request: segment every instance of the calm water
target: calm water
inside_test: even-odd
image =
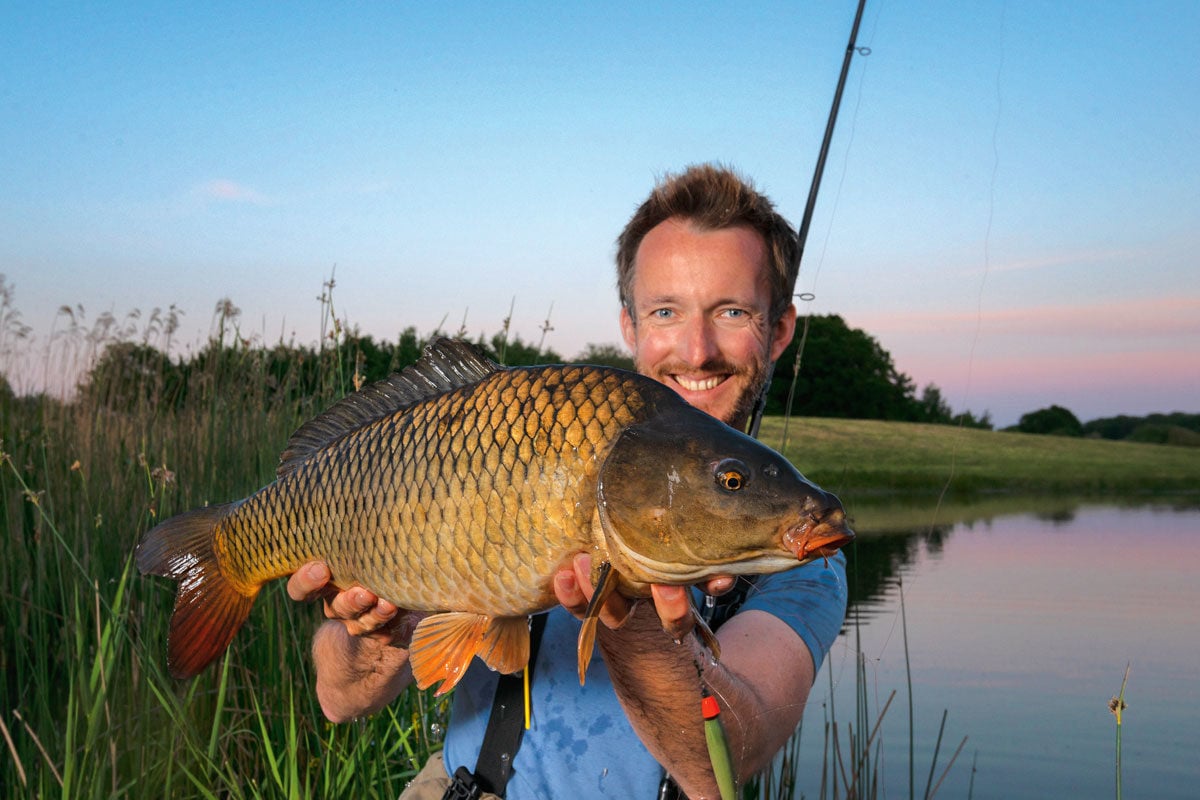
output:
[[[857,612],[872,725],[892,689],[898,692],[881,725],[883,797],[909,797],[908,700],[900,595],[902,583],[912,683],[917,796],[923,796],[943,710],[949,711],[936,771],[940,774],[964,736],[969,738],[937,794],[938,798],[1114,798],[1115,719],[1107,708],[1131,662],[1122,730],[1123,793],[1125,798],[1200,798],[1200,509],[1151,505],[1138,507],[1056,504],[1033,512],[985,506],[933,509],[853,509],[862,533],[852,557],[852,620]],[[824,724],[831,700],[846,748],[845,723],[854,723],[856,631],[848,624],[816,682],[802,732],[800,788],[809,799],[819,797]]]

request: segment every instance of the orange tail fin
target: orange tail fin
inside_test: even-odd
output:
[[[233,504],[225,504],[193,510],[167,520],[149,531],[137,549],[136,560],[140,572],[178,580],[179,586],[168,636],[168,669],[175,678],[187,678],[196,675],[224,652],[248,616],[257,592],[247,595],[222,573],[214,548],[214,530]]]

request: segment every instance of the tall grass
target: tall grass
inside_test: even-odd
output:
[[[196,506],[243,496],[268,481],[290,432],[353,383],[353,366],[344,363],[340,347],[326,351],[319,397],[279,390],[280,376],[268,373],[263,349],[248,346],[231,326],[233,308],[224,307],[215,325],[214,341],[188,379],[186,403],[168,401],[164,372],[104,373],[71,401],[0,392],[0,592],[0,727],[4,740],[0,762],[0,794],[6,797],[395,798],[438,741],[447,706],[411,692],[384,713],[351,725],[329,726],[317,708],[307,648],[319,611],[289,601],[280,584],[269,585],[221,666],[185,683],[170,678],[164,670],[165,636],[175,587],[137,575],[131,555],[141,535],[160,519]],[[47,362],[96,357],[96,341],[59,339]]]

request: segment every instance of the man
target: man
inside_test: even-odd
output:
[[[798,724],[817,670],[844,619],[846,597],[843,556],[756,580],[739,609],[718,631],[723,658],[716,664],[692,635],[677,642],[664,631],[691,618],[687,588],[652,586],[653,603],[632,604],[616,594],[604,604],[597,640],[605,659],[593,657],[584,687],[578,686],[574,660],[579,621],[592,594],[589,556],[581,554],[554,578],[554,591],[563,608],[549,612],[531,691],[535,721],[515,757],[506,797],[651,797],[665,768],[689,798],[718,797],[699,711],[702,683],[719,701],[736,771],[742,780],[764,767]],[[663,180],[637,211],[617,241],[621,331],[640,372],[661,381],[697,407],[737,428],[744,428],[772,364],[793,338],[796,312],[791,300],[798,267],[796,234],[767,199],[729,170],[705,165]],[[342,721],[380,710],[411,681],[405,648],[417,619],[358,586],[337,594],[328,587],[329,570],[316,562],[301,569],[288,581],[289,594],[298,601],[325,596],[328,621],[318,629],[313,646],[319,701],[330,720]],[[404,797],[433,782],[435,798],[457,766],[475,767],[498,678],[477,660],[456,690],[444,752],[445,764],[431,763]],[[732,578],[713,578],[702,588],[711,595],[730,590]]]

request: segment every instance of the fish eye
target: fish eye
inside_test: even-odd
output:
[[[734,459],[726,459],[716,465],[714,473],[717,484],[723,489],[730,492],[736,492],[742,489],[747,484],[748,471],[744,464]]]

